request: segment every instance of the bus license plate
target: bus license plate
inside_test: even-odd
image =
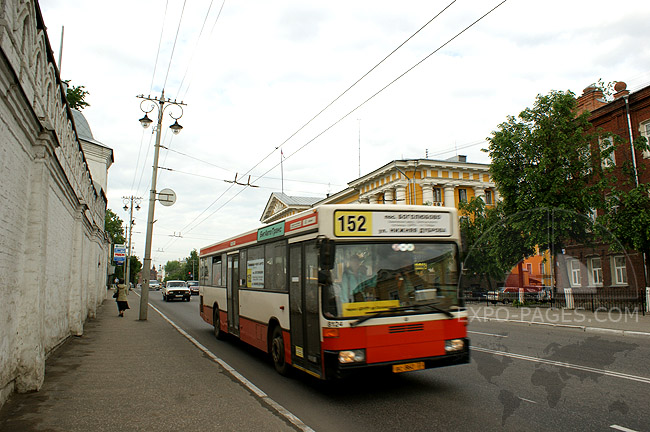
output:
[[[421,370],[425,369],[425,363],[423,362],[412,362],[414,363],[410,363],[395,365],[392,366],[392,372],[395,373],[407,372],[412,371]]]

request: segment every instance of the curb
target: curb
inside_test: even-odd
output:
[[[631,336],[650,337],[650,332],[646,332],[627,330],[622,330],[606,328],[583,326],[578,325],[562,324],[517,320],[511,320],[500,318],[491,318],[475,316],[469,318],[470,322],[475,319],[481,321],[486,321],[507,322],[520,324],[535,325],[555,327],[576,329],[591,333],[597,333],[613,335]]]

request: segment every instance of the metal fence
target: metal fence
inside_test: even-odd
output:
[[[511,305],[517,307],[547,307],[567,309],[577,309],[588,310],[593,312],[619,310],[645,314],[647,307],[646,294],[632,287],[609,287],[590,290],[559,290],[542,293],[530,292],[513,292],[493,291],[489,292],[483,291],[469,291],[464,293],[465,303],[482,303],[488,305]]]

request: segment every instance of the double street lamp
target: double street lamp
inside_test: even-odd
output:
[[[149,200],[149,206],[147,224],[145,250],[143,262],[143,271],[144,279],[141,292],[139,320],[147,320],[149,282],[151,275],[151,248],[154,218],[154,209],[156,198],[156,189],[158,162],[160,145],[163,114],[166,109],[171,107],[180,109],[180,115],[176,116],[169,112],[169,116],[176,121],[169,127],[174,134],[179,134],[183,127],[177,122],[182,116],[184,103],[164,97],[164,89],[161,93],[160,98],[141,95],[137,96],[141,101],[140,108],[145,114],[140,120],[141,125],[146,129],[154,122],[147,116],[158,106],[158,116],[156,126],[154,130],[156,137],[151,185]]]

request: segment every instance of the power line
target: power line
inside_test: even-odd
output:
[[[393,50],[386,56],[358,79],[338,96],[334,99],[303,125],[286,139],[281,144],[277,146],[266,156],[248,171],[244,175],[249,173],[272,155],[277,150],[280,148],[312,122],[314,120],[346,94],[361,81],[376,69],[397,51],[433,21],[443,13],[458,0],[454,0],[439,12],[419,29]]]
[[[201,159],[179,151],[170,148],[166,150],[195,160],[231,173],[236,173],[231,170]],[[300,183],[304,183],[320,185],[331,185],[331,182],[325,183],[305,180],[285,179],[287,181]],[[212,177],[202,176],[198,174],[192,173],[186,173],[184,174],[194,175],[211,179],[218,180],[223,180]],[[266,177],[267,179],[274,180],[280,180],[282,179],[271,177]],[[182,171],[172,170],[170,171],[175,171],[183,173]],[[343,186],[341,185],[335,184],[335,186]]]
[[[154,69],[150,86],[150,90],[149,93],[151,93],[153,89],[153,84],[157,67],[161,46],[162,38],[163,37],[165,21],[169,2],[169,0],[167,0],[166,4],[163,18],[162,23],[161,30],[156,58],[154,65]]]
[[[213,4],[214,0],[211,0],[210,4],[207,11],[195,46],[193,50],[184,75],[178,88],[177,94],[180,94],[183,84],[194,59],[194,55],[196,51],[200,41],[206,23],[211,9]],[[223,1],[211,30],[210,35],[212,35],[212,32],[218,21],[224,7],[226,0]],[[184,98],[188,91],[191,84],[191,80],[190,80],[184,93],[183,98]]]
[[[307,122],[292,134],[279,145],[275,147],[272,151],[251,168],[243,174],[248,175],[256,168],[273,154],[276,150],[280,148],[308,125],[361,81],[393,54],[423,29],[456,2],[458,0],[453,0],[452,2],[439,12],[431,19],[396,48],[379,62],[332,101],[324,108],[320,111]],[[217,202],[219,198],[215,199],[197,218],[207,211]],[[188,226],[192,224],[197,219],[194,219]],[[268,170],[264,175],[268,174]],[[278,166],[275,164],[274,168]],[[210,216],[215,213],[213,212]]]
[[[443,48],[495,10],[508,0],[504,0],[455,35],[446,42],[433,51],[397,77],[390,82],[363,102],[354,108],[338,120],[325,129],[285,158],[285,160],[293,156],[349,116],[396,82]],[[262,178],[271,171],[277,167],[280,163],[277,163],[270,169],[258,177],[258,179]]]
[[[446,46],[505,3],[508,0],[503,0],[487,12],[459,32],[415,64],[387,84],[375,93],[325,129],[319,133],[284,159],[286,160],[293,156],[313,142],[374,98],[403,77]],[[225,203],[216,209],[200,222],[186,232],[191,231],[203,223],[246,189],[242,188],[239,192],[232,197]],[[231,186],[208,206],[204,211],[185,227],[190,226],[213,205],[228,191],[233,187]],[[298,132],[298,131],[266,156],[252,168],[243,175],[248,174],[270,156],[273,152],[279,148]],[[263,174],[259,176],[256,181],[264,177],[281,163],[277,163]],[[304,128],[309,122],[302,127]]]
[[[172,62],[179,33],[183,17],[185,7],[186,3],[186,0],[183,3],[183,5],[182,10],[180,15],[177,29],[172,49],[172,52],[170,58],[166,75],[163,85],[163,89],[165,88],[168,77]]]

